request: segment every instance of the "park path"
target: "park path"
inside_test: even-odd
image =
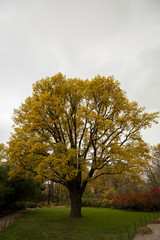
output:
[[[6,227],[10,224],[16,219],[20,217],[22,215],[21,212],[22,211],[19,211],[14,213],[8,214],[5,216],[0,218],[0,231]]]
[[[5,216],[0,218],[0,231],[7,227],[8,226],[14,221],[18,218],[19,218],[25,214],[27,214],[27,213],[32,211],[36,209],[26,209],[28,210],[23,210],[19,211],[9,214],[8,214]]]
[[[135,240],[160,240],[160,224],[154,224],[156,223],[152,224],[151,223],[146,226],[149,227],[152,231],[152,233],[150,234],[146,234],[142,235],[140,234],[136,234],[134,238],[132,239]]]

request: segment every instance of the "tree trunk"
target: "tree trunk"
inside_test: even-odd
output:
[[[81,195],[72,193],[71,200],[71,210],[70,217],[74,218],[78,218],[82,216],[81,213]]]
[[[74,218],[78,218],[82,216],[81,213],[81,202],[82,194],[82,190],[79,183],[77,182],[79,181],[75,181],[71,183],[68,189],[69,191],[70,198],[71,202],[71,210],[70,217]]]

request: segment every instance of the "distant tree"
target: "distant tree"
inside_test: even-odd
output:
[[[92,198],[100,199],[104,199],[111,200],[117,195],[124,194],[136,193],[137,192],[144,191],[145,187],[146,187],[146,183],[142,178],[138,176],[136,177],[129,173],[127,175],[127,173],[124,175],[120,175],[115,177],[114,175],[103,175],[93,181],[90,181],[87,188],[87,189],[89,193],[89,189],[92,193]],[[83,197],[86,195],[85,193]]]
[[[14,111],[14,132],[11,137],[8,150],[9,158],[9,162],[12,167],[10,174],[11,177],[24,175],[25,177],[34,176],[41,179],[48,180],[62,184],[68,189],[71,201],[71,217],[81,217],[81,199],[87,184],[90,180],[106,174],[112,175],[124,173],[128,171],[135,175],[139,174],[143,166],[147,163],[148,149],[147,145],[142,139],[140,132],[143,128],[151,127],[151,123],[155,123],[159,113],[153,113],[149,114],[144,112],[144,108],[138,107],[137,102],[129,102],[126,97],[125,92],[121,90],[119,82],[112,77],[105,78],[97,75],[93,80],[68,79],[60,73],[55,76],[37,81],[33,86],[33,95],[27,98],[20,108]]]
[[[50,203],[54,203],[55,205],[59,205],[60,203],[64,205],[68,205],[69,203],[69,198],[67,189],[61,184],[59,183],[57,183],[50,181],[45,184],[46,186],[45,193],[43,194],[47,197],[45,199],[47,202],[49,206]]]
[[[160,188],[160,144],[156,144],[158,145],[152,147],[151,152],[151,159],[150,164],[147,165],[146,168],[147,177],[150,183],[153,187]]]

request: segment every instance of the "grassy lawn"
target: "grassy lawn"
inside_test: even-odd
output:
[[[139,222],[140,217],[144,219],[144,215],[149,219],[149,214],[142,212],[128,211],[111,209],[103,208],[83,208],[82,211],[83,217],[79,219],[72,219],[68,217],[70,212],[70,208],[42,208],[42,209],[31,212],[24,216],[18,219],[0,233],[0,240],[119,240],[121,235],[127,238],[126,231],[126,225],[129,228],[133,235],[134,228],[133,221]]]

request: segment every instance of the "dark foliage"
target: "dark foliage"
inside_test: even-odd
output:
[[[8,178],[9,166],[4,164],[0,166],[0,210],[6,210],[16,208],[19,206],[19,202],[25,201],[31,202],[38,201],[40,197],[41,193],[41,184],[37,181],[32,180],[34,179],[21,179],[15,178],[11,180],[8,180]]]

